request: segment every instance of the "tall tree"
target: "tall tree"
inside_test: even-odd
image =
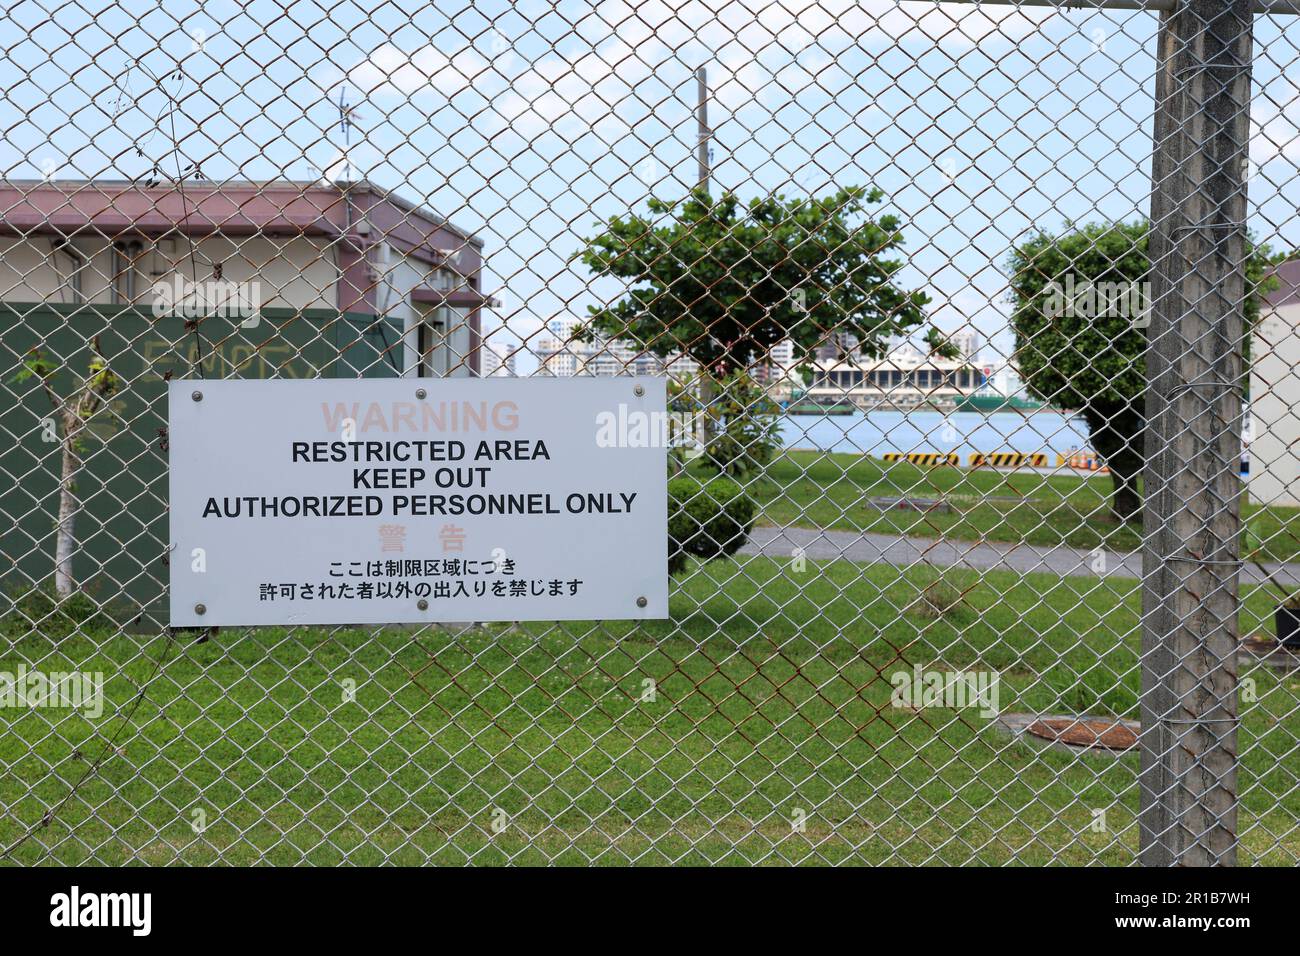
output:
[[[1140,220],[1132,223],[1092,223],[1056,236],[1042,232],[1014,248],[1007,262],[1015,343],[1014,360],[1031,393],[1059,407],[1078,411],[1087,423],[1093,449],[1104,459],[1113,480],[1112,516],[1123,522],[1138,519],[1142,505],[1137,481],[1146,459],[1143,445],[1149,294],[1148,223]],[[1260,297],[1277,281],[1266,275],[1272,262],[1267,246],[1248,246],[1245,327],[1252,328],[1259,312]]]
[[[629,284],[625,295],[612,305],[591,309],[584,337],[626,338],[659,357],[683,354],[696,360],[709,378],[719,381],[760,359],[788,337],[801,361],[837,333],[852,333],[867,356],[883,355],[890,338],[908,334],[925,320],[926,294],[901,290],[894,279],[904,260],[889,256],[904,244],[897,216],[868,217],[866,208],[883,200],[880,190],[854,186],[820,198],[792,198],[774,195],[744,203],[729,193],[716,200],[700,189],[676,204],[650,198],[647,214],[613,217],[580,255],[594,274],[621,278]],[[933,329],[928,341],[939,346],[939,336]]]

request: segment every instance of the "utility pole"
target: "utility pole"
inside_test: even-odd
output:
[[[706,67],[700,66],[696,70],[697,90],[697,149],[698,179],[697,188],[708,191],[710,187],[710,165],[709,156],[711,133],[709,128],[707,102],[708,92]]]
[[[1139,859],[1146,866],[1235,865],[1237,841],[1237,672],[1239,596],[1240,483],[1246,240],[1246,172],[1254,0],[1179,0],[1173,10],[1161,14],[1158,38],[1150,246],[1152,308],[1149,327],[1142,607]]]

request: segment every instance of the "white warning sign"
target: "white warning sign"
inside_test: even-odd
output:
[[[169,390],[170,620],[173,626],[409,623],[447,621],[579,620],[667,617],[666,389],[663,378],[579,378],[517,379],[401,379],[172,381]]]

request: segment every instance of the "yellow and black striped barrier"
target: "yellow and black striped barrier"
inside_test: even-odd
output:
[[[995,468],[1048,467],[1049,460],[1046,453],[993,452],[995,453],[974,453],[969,456],[969,464],[970,468],[990,467]],[[913,453],[889,452],[881,455],[881,460],[890,463],[906,461],[911,464],[930,467],[945,466],[960,466],[960,456],[954,453],[912,452]]]
[[[959,466],[959,456],[955,453],[924,453],[920,452],[906,453],[890,452],[882,455],[882,460],[889,462],[906,461],[911,464],[934,467],[935,466]]]
[[[999,468],[1040,467],[1048,467],[1048,456],[1044,453],[993,452],[995,453],[976,453],[969,455],[970,468],[989,467]]]
[[[1076,452],[1067,456],[1057,455],[1057,467],[1069,467],[1073,469],[1107,474],[1109,470],[1100,457],[1092,453]]]

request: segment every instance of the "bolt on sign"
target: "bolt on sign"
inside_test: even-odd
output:
[[[172,626],[257,625],[659,618],[668,617],[666,453],[669,432],[663,378],[617,378],[457,380],[172,381],[169,388],[170,618]]]

